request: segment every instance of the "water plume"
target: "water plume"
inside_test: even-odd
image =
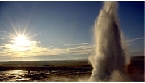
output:
[[[120,30],[119,26],[119,22],[117,17],[117,13],[118,3],[113,1],[106,1],[108,2],[104,2],[104,6],[101,9],[98,17],[95,22],[94,28],[95,44],[95,55],[89,57],[89,61],[91,62],[93,68],[91,78],[90,76],[90,81],[130,81],[130,79],[128,75],[126,74],[125,69],[125,65],[126,65],[129,58],[128,57],[126,48],[122,33]]]

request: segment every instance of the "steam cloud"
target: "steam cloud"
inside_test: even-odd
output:
[[[104,2],[104,5],[100,11],[100,13],[98,17],[95,22],[94,30],[95,42],[95,53],[94,57],[93,55],[89,57],[89,61],[91,62],[93,68],[91,78],[90,76],[90,81],[131,81],[131,80],[128,75],[127,75],[125,71],[125,67],[124,66],[130,61],[128,57],[128,53],[125,45],[125,41],[123,40],[123,36],[121,31],[120,31],[118,18],[117,17],[117,13],[118,3],[116,2],[111,1],[109,2]]]

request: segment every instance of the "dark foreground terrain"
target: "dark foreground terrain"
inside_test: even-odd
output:
[[[145,64],[144,63],[144,58],[145,60],[144,56],[135,56],[131,58],[131,62],[130,63],[127,67],[127,71],[128,73],[135,82],[144,82],[145,80],[145,76],[144,78],[145,74],[144,69]]]
[[[78,70],[59,70],[45,71],[47,70],[39,71],[30,71],[30,73],[26,72],[28,71],[16,70],[11,70],[9,71],[1,71],[0,80],[2,82],[72,82],[83,81],[87,81],[87,80],[90,76],[91,75],[91,71],[81,70],[82,71]]]
[[[45,81],[54,82],[72,82],[83,81],[87,81],[91,75],[92,68],[90,64],[89,64],[87,60],[76,60],[70,61],[64,60],[66,61],[26,61],[19,61],[1,62],[0,65],[0,81],[3,82],[47,82]]]
[[[65,60],[67,61],[16,61],[4,62],[0,62],[0,81],[3,82],[26,82],[24,81],[29,82],[76,82],[80,81],[81,82],[88,81],[89,77],[90,79],[92,68],[90,64],[89,64],[87,60],[75,60],[69,61]],[[133,81],[138,82],[143,82],[144,80],[144,57],[142,56],[138,57],[132,57],[131,62],[127,67],[126,65],[127,71],[127,72],[133,80]]]

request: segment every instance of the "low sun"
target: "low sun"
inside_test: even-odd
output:
[[[31,43],[28,39],[28,38],[23,35],[19,34],[16,38],[15,36],[13,43],[18,46],[30,46],[31,44]]]
[[[33,35],[28,35],[31,33],[26,33],[27,28],[28,24],[24,25],[26,26],[22,28],[25,30],[21,31],[20,29],[22,29],[18,27],[16,30],[16,28],[12,22],[10,20],[11,25],[15,32],[16,33],[11,33],[13,34],[9,33],[10,35],[10,39],[11,39],[9,44],[6,44],[7,47],[16,52],[24,51],[28,51],[31,50],[36,47],[37,43],[37,41],[32,41],[31,38],[35,36]]]
[[[28,37],[25,35],[21,34],[17,34],[15,37],[14,35],[11,41],[11,44],[12,42],[11,48],[16,51],[24,51],[29,50],[34,46],[35,42],[34,41],[30,41]]]

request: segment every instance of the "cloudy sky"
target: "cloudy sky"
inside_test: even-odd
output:
[[[51,1],[43,2],[24,2],[21,1],[17,2],[0,2],[0,60],[45,60],[76,59],[86,59],[90,55],[94,54],[93,27],[96,18],[99,13],[99,11],[103,4],[103,2],[96,1],[88,2],[70,2],[72,1],[64,2],[49,2]],[[144,2],[125,2],[121,1],[123,2],[119,2],[118,15],[120,23],[120,27],[124,34],[125,40],[128,44],[128,48],[131,56],[136,55],[138,56],[143,55],[144,49]]]

